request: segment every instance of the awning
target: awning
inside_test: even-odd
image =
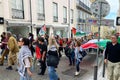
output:
[[[5,23],[9,26],[7,27],[19,26],[27,26],[27,27],[31,25],[30,22],[24,21],[12,20],[7,20],[7,23]]]

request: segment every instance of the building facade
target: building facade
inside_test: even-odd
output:
[[[0,0],[0,11],[1,9],[0,17],[4,19],[4,23],[2,24],[0,24],[1,30],[0,28],[0,33],[2,33],[4,31],[10,31],[18,36],[28,36],[28,33],[31,32],[36,36],[39,34],[39,31],[42,26],[45,25],[47,29],[47,34],[52,35],[50,34],[58,35],[61,37],[71,37],[71,31],[72,27],[78,28],[86,32],[90,32],[90,27],[86,26],[85,19],[86,21],[86,18],[90,17],[91,14],[90,9],[90,1],[88,0]]]
[[[91,31],[91,26],[86,25],[86,19],[91,17],[92,14],[91,13],[90,7],[91,3],[90,0],[76,0],[76,15],[77,13],[76,20],[77,18],[76,23],[77,21],[76,26],[77,29],[82,31],[86,33],[90,33]]]

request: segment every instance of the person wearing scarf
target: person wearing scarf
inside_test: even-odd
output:
[[[19,45],[21,48],[18,55],[18,72],[20,76],[20,80],[32,80],[31,76],[33,75],[31,70],[32,62],[32,56],[31,52],[29,48],[29,39],[25,38],[20,38],[19,43]]]

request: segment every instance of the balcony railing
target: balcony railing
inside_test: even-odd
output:
[[[67,23],[67,18],[63,18],[63,23]]]
[[[12,7],[12,18],[15,19],[24,19],[24,11],[23,10],[13,9]]]
[[[53,16],[53,20],[54,22],[58,22],[58,16]]]
[[[90,12],[91,11],[89,7],[81,1],[79,0],[77,0],[77,5]]]
[[[84,19],[79,18],[78,21],[78,23],[85,23],[87,21]]]
[[[43,13],[37,13],[38,19],[39,20],[45,20],[45,14]]]

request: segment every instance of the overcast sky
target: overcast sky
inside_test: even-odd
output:
[[[114,19],[115,20],[118,13],[118,9],[119,5],[118,2],[119,4],[119,0],[107,0],[105,1],[109,1],[108,2],[110,5],[110,14],[109,12],[108,16],[105,17],[108,19]]]

